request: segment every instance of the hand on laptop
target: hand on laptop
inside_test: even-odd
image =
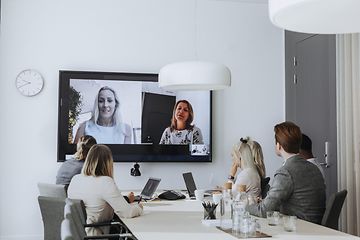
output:
[[[129,203],[133,203],[135,199],[135,197],[134,192],[130,192],[128,195]]]

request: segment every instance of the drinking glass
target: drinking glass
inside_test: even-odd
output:
[[[269,211],[265,214],[267,215],[268,225],[273,226],[275,226],[279,224],[280,220],[280,216],[279,212],[275,211]]]
[[[289,232],[293,232],[296,231],[296,225],[297,217],[295,216],[283,216],[284,230]]]

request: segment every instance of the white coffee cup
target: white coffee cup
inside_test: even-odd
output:
[[[219,204],[222,197],[222,193],[213,193],[212,195],[213,201],[215,204]]]
[[[195,193],[196,200],[201,201],[203,201],[204,197],[204,195],[205,191],[200,189],[196,189],[194,193]]]

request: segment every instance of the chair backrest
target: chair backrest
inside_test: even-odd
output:
[[[43,222],[44,230],[44,240],[60,240],[60,233],[61,223],[64,218],[64,209],[65,203],[64,199],[60,198],[49,197],[43,196],[39,196],[38,199],[39,204]]]
[[[266,197],[268,192],[270,188],[269,181],[270,181],[270,177],[265,177],[267,178],[262,178],[261,181],[261,195],[263,199]]]
[[[61,198],[65,200],[67,196],[65,185],[52,184],[48,183],[37,183],[40,196],[53,197]]]
[[[73,209],[73,211],[76,211],[76,213],[79,218],[81,224],[85,225],[86,223],[87,218],[86,209],[83,201],[78,199],[71,199],[67,198],[65,202],[70,205]]]
[[[334,229],[338,230],[338,221],[341,210],[347,194],[347,190],[342,190],[342,191],[332,194],[329,198],[327,203],[325,212],[322,219],[321,225]]]
[[[82,200],[72,199],[67,198],[65,201],[66,203],[64,209],[64,220],[61,226],[61,240],[82,240],[88,238],[92,238],[86,236],[85,226],[90,226],[86,222],[86,215],[85,208],[84,204]],[[131,232],[127,232],[123,233],[120,232],[115,234],[107,234],[94,237],[97,239],[126,239],[130,240],[135,238]],[[97,225],[98,226],[109,226],[115,224],[103,223],[89,224],[93,226]]]
[[[62,221],[61,226],[61,240],[80,240],[80,238],[77,238],[77,236],[72,223],[71,219],[70,219],[71,217],[69,216]]]
[[[61,229],[61,240],[83,240],[86,235],[85,229],[80,216],[78,215],[82,213],[78,211],[78,208],[81,200],[78,200],[66,199],[66,203],[64,209],[64,221],[62,222]]]

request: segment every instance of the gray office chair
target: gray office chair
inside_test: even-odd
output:
[[[66,187],[65,185],[52,184],[48,183],[39,183],[37,184],[40,196],[54,197],[61,198],[64,200],[65,200],[67,196]]]
[[[347,190],[342,190],[342,191],[332,194],[329,198],[327,203],[325,212],[322,219],[321,225],[337,230],[338,230],[338,221],[341,210],[344,202],[347,195]]]
[[[39,196],[38,198],[44,229],[44,240],[60,240],[61,238],[60,231],[61,223],[64,218],[64,213],[63,215],[65,203],[64,199],[60,198],[49,197],[43,196]]]
[[[75,217],[78,218],[75,220],[78,220],[77,223],[80,223],[82,227],[98,227],[107,226],[111,227],[112,232],[117,233],[124,233],[128,232],[128,230],[126,226],[122,223],[120,219],[113,221],[97,222],[99,223],[88,224],[86,220],[87,220],[87,216],[85,206],[83,201],[78,199],[70,199],[68,198],[64,201],[74,209],[72,210],[77,212],[76,213]]]
[[[79,237],[74,226],[72,219],[71,219],[69,215],[68,217],[64,218],[64,219],[61,224],[61,240],[73,240],[80,239],[80,235]]]
[[[99,236],[86,236],[85,227],[91,227],[108,226],[109,223],[84,224],[84,216],[83,205],[81,200],[67,199],[64,209],[64,219],[61,225],[61,240],[73,240],[96,239],[135,239],[131,233],[106,234]],[[113,224],[115,223],[110,223]]]
[[[261,181],[261,194],[263,200],[267,195],[268,192],[270,188],[269,181],[270,181],[270,177],[264,177],[266,178],[262,178]]]

